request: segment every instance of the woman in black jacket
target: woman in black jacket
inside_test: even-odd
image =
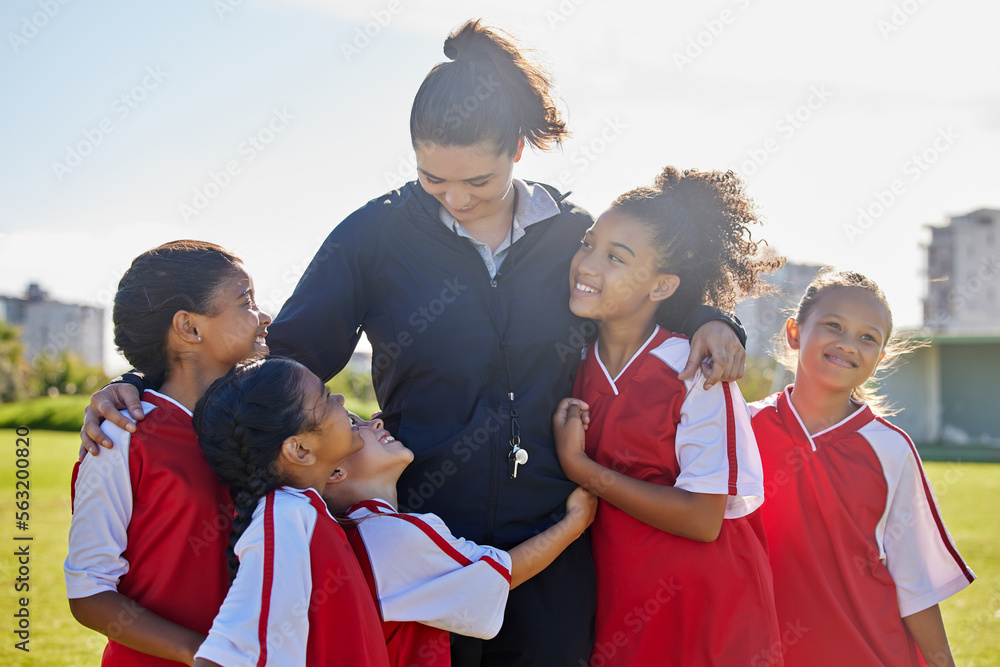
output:
[[[368,203],[334,228],[270,328],[268,340],[272,353],[293,357],[326,380],[345,367],[363,331],[373,347],[372,376],[386,428],[413,449],[416,458],[400,481],[399,501],[407,510],[438,513],[458,535],[507,549],[557,522],[574,485],[563,476],[553,446],[551,416],[560,399],[570,393],[582,346],[596,333],[593,323],[569,312],[568,264],[592,218],[551,187],[513,179],[512,170],[527,143],[542,151],[560,143],[568,132],[551,99],[549,77],[504,34],[470,20],[445,40],[446,61],[434,67],[418,90],[410,116],[411,137],[417,160],[418,180]],[[589,543],[585,537],[566,550],[545,572],[511,593],[503,628],[493,641],[454,637],[451,648],[454,665],[581,665],[590,655],[595,597]],[[727,314],[704,307],[673,328],[688,333],[709,321],[694,340],[687,371],[693,373],[704,356],[713,357],[709,383],[741,376],[743,356],[738,323]],[[97,415],[123,422],[115,405],[132,405],[124,385],[114,385],[93,397],[83,435],[85,445],[102,438]]]

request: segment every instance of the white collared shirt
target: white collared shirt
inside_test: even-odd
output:
[[[513,179],[513,184],[517,191],[517,209],[514,215],[512,234],[506,236],[495,252],[488,244],[476,239],[442,206],[439,214],[440,220],[460,237],[468,239],[483,259],[491,278],[495,277],[512,243],[524,236],[526,227],[559,214],[558,204],[545,188],[536,184],[528,184],[518,179]]]

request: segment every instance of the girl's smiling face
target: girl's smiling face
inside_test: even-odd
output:
[[[808,312],[803,323],[799,324],[792,317],[786,324],[786,334],[789,346],[798,352],[796,383],[803,379],[832,391],[848,392],[864,384],[873,373],[882,357],[889,332],[889,319],[885,306],[876,296],[864,288],[852,286],[837,286],[824,289]]]
[[[646,326],[653,320],[660,301],[670,296],[679,284],[677,277],[666,273],[659,268],[659,259],[650,245],[651,237],[647,225],[632,217],[612,209],[603,214],[586,233],[580,248],[572,259],[570,270],[570,310],[576,315],[605,322],[633,322]]]
[[[358,421],[361,436],[365,446],[344,462],[343,466],[349,468],[350,474],[362,479],[373,478],[389,471],[396,479],[413,459],[413,453],[387,431],[381,419],[377,417],[367,421],[355,416]]]
[[[255,302],[252,278],[241,267],[237,267],[234,276],[220,288],[213,302],[214,314],[200,320],[197,333],[202,339],[200,343],[212,360],[217,363],[223,374],[236,364],[251,357],[268,355],[269,350],[265,341],[268,327],[272,320],[271,316],[260,310]]]
[[[358,451],[365,445],[360,432],[361,420],[346,410],[343,396],[339,394],[330,394],[323,382],[306,368],[301,367],[301,381],[303,396],[303,408],[312,418],[308,420],[316,426],[298,437],[309,444],[316,456],[316,464],[322,466],[326,471],[324,477],[328,477],[345,458]]]

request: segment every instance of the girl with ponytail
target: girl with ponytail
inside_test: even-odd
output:
[[[268,353],[265,338],[271,318],[256,307],[252,281],[238,258],[217,245],[196,241],[177,241],[160,246],[137,257],[121,279],[113,310],[115,344],[128,360],[159,388],[143,392],[141,406],[145,419],[125,429],[106,421],[103,434],[116,445],[99,456],[88,456],[74,469],[73,511],[65,576],[71,611],[80,623],[109,637],[102,665],[190,665],[226,594],[228,579],[225,566],[226,536],[232,516],[229,495],[205,463],[190,419],[196,402],[208,385],[242,359]]]
[[[706,390],[700,372],[686,381],[680,377],[691,344],[673,330],[688,309],[703,301],[725,307],[759,290],[758,274],[780,267],[781,260],[762,256],[760,242],[751,240],[750,226],[761,222],[735,173],[665,168],[652,187],[641,187],[620,196],[586,233],[569,269],[570,310],[598,322],[598,340],[586,349],[571,398],[562,400],[553,418],[558,458],[567,477],[601,498],[591,536],[599,596],[592,664],[637,666],[771,664],[769,649],[780,645],[769,566],[757,511],[764,499],[763,472],[746,405],[735,383],[719,383]]]
[[[361,570],[342,529],[329,513],[320,495],[331,475],[348,456],[364,447],[358,419],[344,408],[343,396],[329,394],[323,382],[296,361],[273,357],[241,364],[213,384],[197,404],[194,421],[207,463],[232,494],[235,513],[227,551],[230,575],[234,580],[208,635],[196,654],[195,666],[259,664],[316,665],[389,665],[376,609]]]

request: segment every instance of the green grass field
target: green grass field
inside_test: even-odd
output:
[[[0,429],[0,519],[3,523],[0,568],[4,583],[0,598],[4,612],[0,616],[0,665],[66,666],[99,664],[105,639],[77,624],[68,612],[62,576],[62,563],[66,553],[66,537],[70,520],[69,499],[69,479],[78,448],[78,435],[73,433],[32,430],[30,437],[30,530],[23,532],[15,530],[15,431]],[[958,666],[1000,665],[1000,538],[993,513],[1000,504],[1000,465],[971,463],[927,463],[927,471],[935,487],[945,521],[963,556],[980,578],[973,585],[941,605]],[[13,556],[15,544],[30,544],[30,653],[14,650],[14,613],[18,608],[14,587],[18,575]],[[34,541],[14,543],[14,535],[31,535]]]

